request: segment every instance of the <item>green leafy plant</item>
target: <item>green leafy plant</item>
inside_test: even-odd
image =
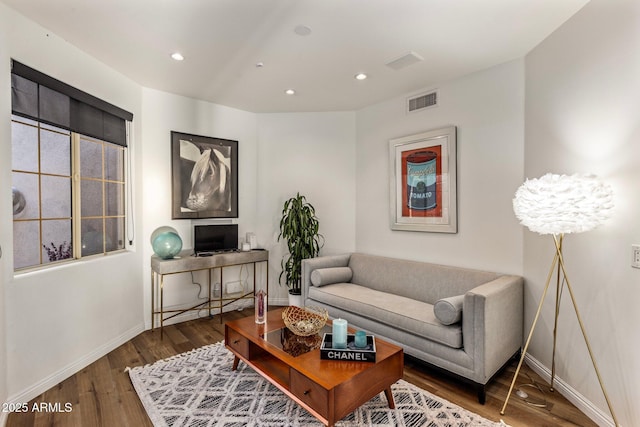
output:
[[[313,206],[307,202],[305,197],[297,193],[295,197],[291,198],[284,202],[280,224],[280,233],[278,237],[278,242],[282,238],[287,242],[288,252],[281,261],[282,270],[279,277],[280,284],[284,276],[286,285],[290,288],[289,293],[296,295],[301,294],[301,263],[303,259],[316,257],[324,243],[324,238],[319,232],[319,222]]]

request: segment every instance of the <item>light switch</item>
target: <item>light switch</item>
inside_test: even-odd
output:
[[[635,268],[640,268],[640,245],[636,244],[632,244],[632,262],[631,266]]]

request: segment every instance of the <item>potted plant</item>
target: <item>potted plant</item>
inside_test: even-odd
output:
[[[324,238],[319,232],[319,221],[315,213],[315,208],[307,202],[305,196],[298,194],[284,202],[280,224],[280,233],[278,237],[278,241],[282,238],[286,240],[288,252],[281,261],[282,270],[279,277],[279,283],[284,277],[286,285],[289,287],[290,305],[301,305],[301,263],[303,259],[316,257],[322,247]]]

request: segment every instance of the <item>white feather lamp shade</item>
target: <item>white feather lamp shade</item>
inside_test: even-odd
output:
[[[611,187],[593,175],[586,175],[576,174],[572,176],[552,174],[547,174],[539,178],[527,180],[518,189],[513,200],[513,206],[515,214],[522,224],[534,232],[541,234],[559,234],[578,233],[588,231],[600,225],[611,216],[613,208],[613,195]]]

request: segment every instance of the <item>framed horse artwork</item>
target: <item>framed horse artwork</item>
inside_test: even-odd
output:
[[[229,218],[238,218],[238,141],[189,134],[171,131],[172,171],[172,219]]]

